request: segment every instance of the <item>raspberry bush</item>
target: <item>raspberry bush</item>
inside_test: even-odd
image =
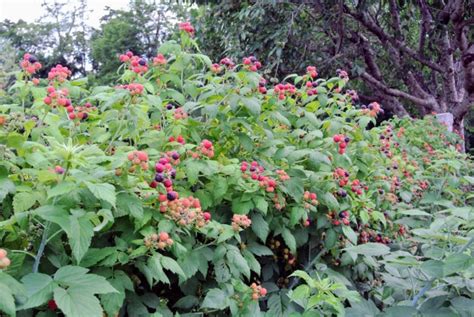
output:
[[[88,87],[86,80],[69,78],[70,70],[59,65],[51,70],[47,79],[34,77],[41,64],[32,54],[25,55],[15,84],[10,88],[11,104],[0,105],[0,310],[8,314],[86,316],[286,316],[355,315],[366,312],[397,311],[422,314],[432,304],[462,315],[472,293],[472,184],[472,160],[457,151],[461,140],[430,117],[423,120],[395,119],[377,125],[376,116],[384,108],[376,103],[360,107],[356,93],[345,88],[349,80],[344,70],[327,80],[318,77],[317,68],[309,65],[305,74],[288,76],[280,83],[267,81],[258,71],[262,64],[252,55],[240,62],[224,58],[216,64],[200,52],[194,41],[195,29],[188,23],[181,23],[181,41],[164,43],[151,62],[129,51],[120,56],[120,82],[113,86]],[[429,291],[433,282],[442,287],[442,298]]]

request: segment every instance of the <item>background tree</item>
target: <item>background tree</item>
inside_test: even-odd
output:
[[[472,24],[473,4],[467,0],[433,1],[423,0],[401,1],[392,0],[388,1],[286,1],[279,2],[257,1],[244,2],[234,1],[213,5],[205,5],[194,12],[194,20],[203,35],[201,45],[217,59],[224,55],[230,55],[237,58],[253,53],[265,62],[268,73],[282,78],[290,70],[298,70],[310,64],[316,64],[324,75],[342,66],[350,71],[350,76],[360,78],[361,100],[365,102],[377,100],[389,111],[400,116],[415,115],[421,116],[433,112],[449,112],[453,114],[456,128],[461,129],[463,120],[474,102],[474,38]],[[283,59],[288,63],[282,66]]]

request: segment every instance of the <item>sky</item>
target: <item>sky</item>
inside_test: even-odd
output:
[[[17,21],[21,19],[28,22],[33,22],[41,17],[45,12],[41,5],[45,1],[43,0],[0,0],[0,21],[7,19],[14,21]],[[96,28],[100,25],[99,20],[104,14],[106,5],[114,9],[122,9],[128,7],[129,0],[87,0],[88,9],[93,11],[89,13],[89,21],[88,25]],[[73,8],[76,3],[77,5],[77,0],[68,0],[68,2]],[[45,0],[52,3],[54,0]],[[62,0],[57,2],[63,2]]]

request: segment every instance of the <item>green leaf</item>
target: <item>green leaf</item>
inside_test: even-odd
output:
[[[151,273],[153,278],[157,281],[160,281],[167,284],[170,284],[170,282],[163,270],[160,259],[161,255],[156,254],[154,255],[148,259],[147,266]]]
[[[69,193],[75,189],[77,188],[77,184],[76,184],[72,182],[64,181],[62,182],[61,182],[55,186],[48,190],[47,195],[48,193],[48,199],[58,196],[64,195]]]
[[[332,193],[328,192],[325,192],[321,197],[320,199],[329,209],[334,210],[338,210],[339,208],[339,204],[337,200]]]
[[[54,284],[53,280],[49,275],[38,273],[30,273],[22,278],[22,282],[25,286],[26,292],[28,299],[26,303],[21,306],[21,309],[25,309],[32,308],[43,305],[52,298],[53,290],[56,285]]]
[[[54,276],[54,280],[62,286],[67,286],[71,288],[76,288],[83,292],[91,295],[94,294],[98,294],[115,293],[117,292],[104,277],[94,274],[88,274],[89,270],[81,267],[75,266],[64,266],[57,271]]]
[[[115,207],[116,201],[115,187],[113,185],[105,183],[97,184],[92,183],[88,182],[85,182],[85,183],[87,187],[97,199],[106,201]]]
[[[439,278],[444,276],[443,267],[444,263],[442,261],[436,260],[429,260],[422,263],[420,268],[426,273],[432,277],[435,278]]]
[[[294,237],[291,232],[287,228],[283,228],[282,232],[282,236],[284,241],[292,253],[296,253],[296,241]]]
[[[24,211],[28,210],[36,203],[37,197],[35,193],[27,192],[20,192],[15,195],[13,199],[13,206],[15,213]]]
[[[453,254],[448,256],[445,261],[444,268],[444,272],[445,276],[448,276],[454,273],[458,272],[462,272],[467,270],[474,265],[474,258],[463,253],[459,253],[457,254]]]
[[[216,288],[209,290],[201,305],[201,308],[206,308],[223,310],[229,306],[228,302],[229,300],[227,295],[223,290]]]
[[[361,254],[367,256],[379,256],[387,254],[390,252],[390,248],[387,246],[383,244],[379,243],[367,243],[363,244],[346,248],[344,250],[358,254]]]
[[[241,100],[244,105],[249,111],[251,113],[254,115],[259,115],[261,111],[261,107],[260,102],[256,97],[241,97]]]
[[[346,225],[342,226],[342,230],[344,234],[353,244],[357,244],[357,236],[353,229],[349,226],[344,226]]]
[[[232,249],[234,248],[230,249],[229,249],[226,255],[228,261],[227,263],[230,268],[235,267],[239,272],[243,274],[248,278],[250,278],[250,268],[247,262],[238,249]]]
[[[251,227],[254,233],[259,237],[261,241],[265,243],[268,236],[270,230],[268,224],[265,220],[261,214],[253,214],[252,219],[251,217],[252,224],[251,222]]]
[[[186,275],[178,263],[173,259],[169,257],[163,256],[161,258],[161,263],[163,267],[164,268],[171,271],[172,272],[177,274],[183,278],[184,280],[186,277]]]
[[[11,316],[16,316],[15,300],[14,299],[13,295],[10,290],[7,286],[1,283],[0,284],[0,312],[3,312]]]
[[[265,198],[266,197],[260,196],[256,196],[252,199],[255,204],[255,207],[259,210],[264,214],[266,214],[268,209],[268,203]]]
[[[79,288],[71,287],[66,290],[59,287],[54,290],[54,299],[59,309],[63,312],[66,317],[100,317],[103,313],[102,308],[98,299],[90,293],[87,292]]]
[[[126,215],[129,215],[136,219],[142,219],[144,214],[142,201],[135,196],[127,193],[119,193],[117,196],[117,209],[118,217]]]
[[[283,190],[292,197],[295,201],[299,202],[302,199],[304,191],[304,187],[303,180],[297,177],[291,177],[290,179],[284,182]]]
[[[70,225],[71,231],[68,235],[74,257],[79,264],[81,260],[86,253],[91,243],[92,238],[94,234],[94,228],[90,221],[86,215],[79,217],[73,216],[70,217]]]

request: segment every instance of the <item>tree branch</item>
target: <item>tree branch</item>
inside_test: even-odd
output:
[[[369,73],[365,72],[361,74],[362,78],[373,86],[387,94],[394,97],[404,98],[420,106],[432,109],[436,104],[433,98],[427,99],[419,98],[397,89],[390,88],[383,83],[372,76]]]

